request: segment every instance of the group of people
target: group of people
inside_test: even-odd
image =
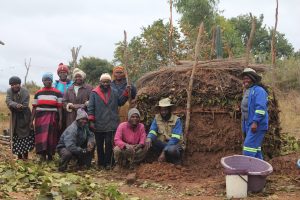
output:
[[[56,151],[60,157],[59,166],[60,171],[67,170],[70,159],[76,159],[79,167],[90,167],[96,150],[98,167],[104,169],[111,169],[116,165],[116,169],[126,167],[133,168],[137,164],[143,161],[148,155],[156,152],[158,156],[157,161],[181,164],[183,150],[182,146],[183,130],[181,119],[172,113],[173,105],[169,98],[161,99],[157,106],[158,111],[154,118],[147,135],[144,125],[140,121],[141,116],[139,111],[129,104],[128,99],[135,99],[137,92],[135,87],[127,84],[125,70],[123,66],[118,66],[113,69],[112,77],[107,73],[100,75],[99,85],[94,88],[85,82],[86,73],[76,67],[72,73],[73,80],[67,79],[70,75],[68,66],[62,63],[58,65],[57,73],[60,79],[53,82],[53,73],[45,73],[42,78],[44,87],[35,93],[31,113],[29,103],[30,96],[27,90],[21,86],[21,78],[14,76],[9,79],[10,87],[7,91],[6,103],[11,112],[12,151],[20,159],[28,159],[28,152],[35,148],[36,152],[40,157],[42,161],[51,160]],[[261,78],[252,68],[246,68],[242,74],[245,91],[241,105],[242,119],[242,128],[245,138],[243,149],[244,154],[262,159],[261,146],[264,135],[268,129],[267,90],[260,84]]]
[[[133,168],[138,163],[144,160],[147,154],[151,151],[160,153],[158,161],[166,161],[177,163],[181,162],[181,152],[182,126],[180,118],[172,114],[172,107],[171,100],[167,98],[160,101],[158,107],[159,113],[153,121],[148,134],[146,134],[145,127],[140,121],[140,112],[135,108],[130,108],[129,93],[133,102],[137,93],[136,88],[127,84],[124,67],[118,66],[113,69],[113,78],[107,73],[100,75],[99,85],[94,88],[85,82],[86,75],[82,70],[75,68],[72,74],[73,80],[69,80],[69,67],[61,63],[58,67],[57,72],[59,80],[53,82],[53,73],[45,73],[42,78],[43,87],[34,94],[31,113],[29,103],[30,96],[27,90],[21,86],[21,78],[14,76],[9,79],[10,87],[7,91],[6,103],[12,114],[11,132],[13,137],[12,144],[12,151],[21,159],[28,159],[28,154],[35,146],[35,151],[40,157],[41,161],[52,160],[56,151],[60,157],[59,170],[64,172],[72,158],[78,159],[78,165],[89,167],[93,158],[95,149],[97,153],[97,164],[99,168],[110,169],[116,164],[116,168],[125,167]]]

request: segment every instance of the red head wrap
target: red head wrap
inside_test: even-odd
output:
[[[57,70],[57,74],[59,74],[59,72],[63,71],[67,73],[69,73],[69,69],[67,65],[65,65],[62,63],[60,63]]]

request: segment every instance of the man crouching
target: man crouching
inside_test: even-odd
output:
[[[59,142],[57,146],[57,150],[60,157],[59,166],[58,170],[64,172],[67,168],[68,164],[72,158],[77,159],[77,163],[79,167],[83,167],[85,164],[88,169],[91,165],[91,161],[92,161],[95,144],[95,137],[93,133],[89,131],[88,125],[88,116],[86,112],[82,109],[77,109],[77,115],[76,120],[65,130],[60,138]]]
[[[121,166],[122,167],[129,163],[129,168],[133,169],[135,164],[139,163],[144,159],[146,154],[146,150],[144,147],[146,136],[144,125],[140,121],[140,112],[135,108],[133,108],[128,111],[128,122],[124,122],[119,125],[117,129],[116,134],[114,138],[115,147],[114,148],[114,154],[116,165],[115,170],[119,170]]]

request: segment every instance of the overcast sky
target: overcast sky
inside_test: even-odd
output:
[[[5,91],[8,86],[8,78],[13,75],[20,76],[23,81],[25,72],[24,59],[32,58],[32,66],[29,73],[28,79],[33,80],[41,85],[41,77],[44,72],[50,71],[56,74],[57,65],[61,62],[68,63],[71,59],[70,49],[74,46],[82,45],[79,57],[86,56],[93,56],[109,60],[113,60],[113,54],[116,42],[123,40],[123,30],[127,30],[129,39],[141,33],[141,27],[149,25],[154,21],[161,18],[167,21],[169,16],[169,6],[166,0],[110,0],[108,1],[100,0],[9,0],[0,0],[0,40],[4,42],[5,46],[0,46],[0,91]],[[228,18],[251,12],[255,15],[264,14],[266,26],[274,26],[275,0],[221,0],[219,6],[219,10],[224,10],[223,15]],[[296,49],[300,49],[300,29],[297,25],[297,19],[300,19],[300,4],[298,0],[286,0],[279,2],[279,17],[278,30],[286,35],[288,39]],[[179,20],[179,15],[175,13],[175,20]]]

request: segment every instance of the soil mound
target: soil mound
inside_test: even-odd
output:
[[[300,170],[297,166],[296,164],[298,159],[300,159],[300,153],[293,153],[283,156],[281,156],[274,158],[268,162],[273,166],[273,168],[274,172],[272,173],[279,175],[290,175],[300,180]]]

